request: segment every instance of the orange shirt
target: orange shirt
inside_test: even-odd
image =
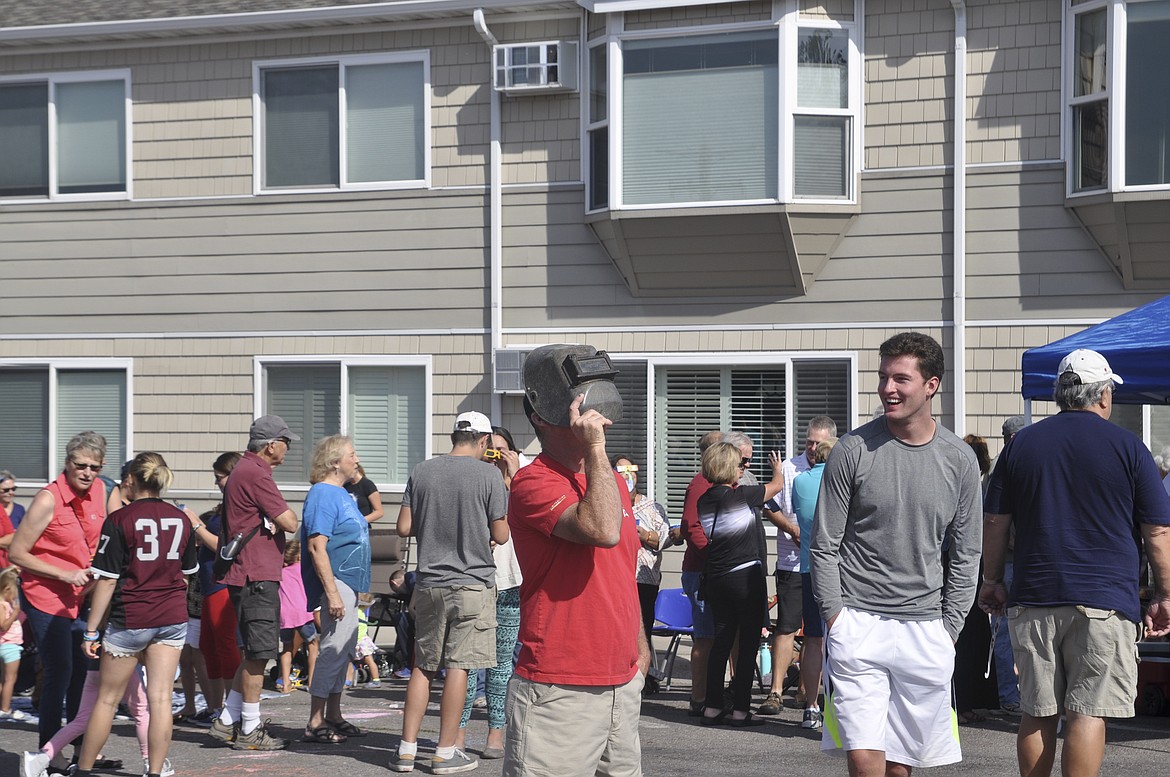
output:
[[[54,498],[54,513],[49,523],[30,551],[34,557],[64,569],[88,569],[97,546],[105,516],[105,485],[97,478],[86,494],[79,495],[70,487],[63,472],[56,480],[45,488]],[[26,570],[22,575],[22,589],[30,604],[42,612],[53,615],[75,618],[79,612],[83,587],[74,586],[67,582],[46,578]]]

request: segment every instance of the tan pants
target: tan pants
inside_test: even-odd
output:
[[[553,685],[534,682],[514,675],[510,682],[507,700],[507,731],[503,775],[509,777],[638,777],[642,774],[639,732],[641,696],[644,679],[640,671],[624,686]]]

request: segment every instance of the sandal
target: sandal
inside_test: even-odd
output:
[[[112,759],[110,758],[100,757],[95,760],[92,769],[111,770],[120,770],[123,766],[123,761],[120,759]]]
[[[334,729],[335,728],[327,723],[317,728],[306,728],[302,741],[311,743],[332,744],[340,744],[347,741],[347,737]]]
[[[968,725],[978,723],[986,722],[986,716],[983,715],[973,710],[969,711],[961,712],[957,714],[959,725]]]
[[[724,724],[729,713],[725,710],[721,710],[716,716],[708,716],[704,713],[700,720],[701,725],[709,727],[718,726]]]
[[[738,719],[733,717],[728,719],[727,723],[733,727],[743,728],[761,726],[765,725],[766,721],[763,719],[755,716],[750,712],[743,718]]]
[[[328,726],[332,727],[335,731],[348,737],[365,737],[367,733],[355,725],[348,721],[331,721],[326,718],[325,722]]]

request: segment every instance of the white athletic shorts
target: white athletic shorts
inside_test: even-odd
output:
[[[933,767],[962,761],[957,720],[952,704],[951,684],[955,657],[954,645],[941,620],[903,621],[844,607],[826,635],[824,669],[826,703],[822,741],[822,750],[873,750],[885,752],[887,761],[918,767]]]

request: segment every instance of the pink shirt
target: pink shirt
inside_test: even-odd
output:
[[[4,633],[0,635],[0,644],[14,644],[19,645],[23,644],[23,631],[21,621],[24,613],[21,613]],[[12,604],[6,600],[0,599],[0,620],[6,619],[10,616],[14,609]]]
[[[282,568],[279,592],[280,604],[280,625],[281,629],[297,628],[313,619],[307,607],[307,598],[301,574],[301,562],[297,562]]]
[[[54,498],[54,514],[45,529],[31,548],[31,554],[41,560],[64,569],[74,570],[89,569],[104,522],[106,497],[104,483],[97,479],[85,494],[78,495],[67,482],[63,472],[56,480],[45,488]],[[26,570],[22,575],[22,589],[29,603],[42,612],[52,615],[77,618],[84,588],[62,581],[43,577]]]

